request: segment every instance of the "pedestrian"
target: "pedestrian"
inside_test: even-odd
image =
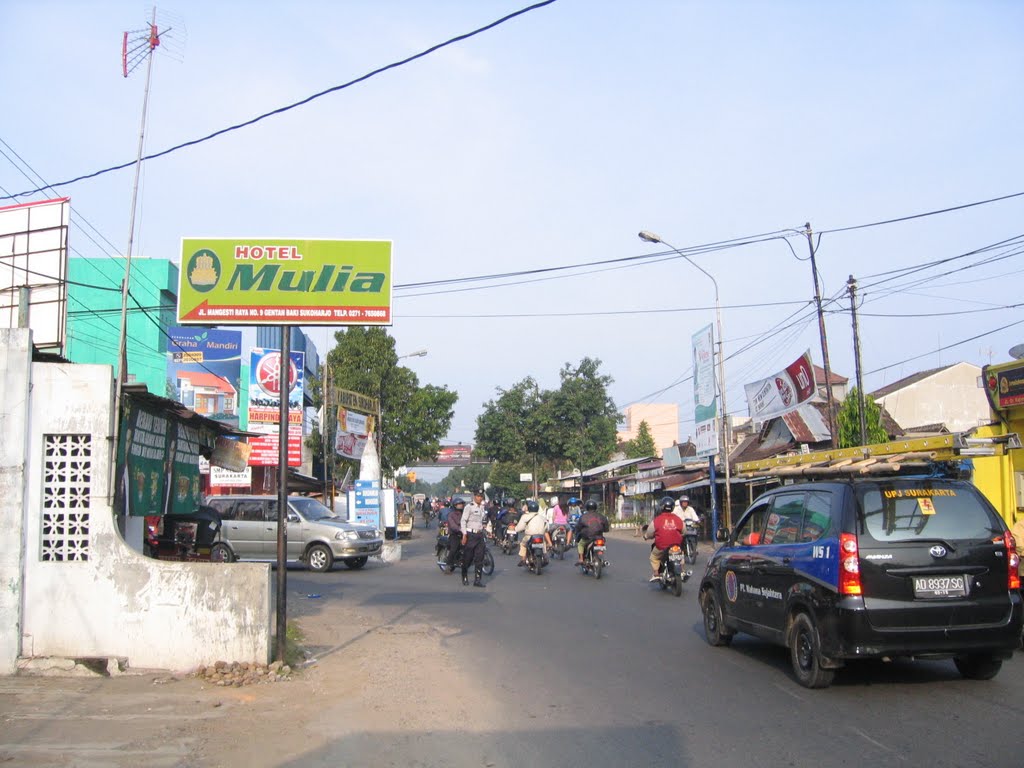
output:
[[[466,504],[462,513],[460,526],[462,533],[461,542],[463,547],[462,558],[462,585],[468,585],[468,570],[472,558],[474,568],[474,576],[473,587],[484,587],[482,580],[482,574],[485,544],[485,527],[487,520],[487,513],[483,505],[484,495],[483,490],[475,490],[473,502]]]

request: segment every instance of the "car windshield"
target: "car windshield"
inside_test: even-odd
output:
[[[308,521],[314,521],[337,517],[331,510],[319,502],[313,499],[304,497],[289,498],[289,504],[293,507]]]
[[[969,486],[925,480],[894,480],[859,485],[857,491],[865,526],[869,534],[879,542],[911,541],[916,539],[961,540],[977,540],[990,539],[1002,535],[1002,528],[995,513],[990,510],[977,491]]]

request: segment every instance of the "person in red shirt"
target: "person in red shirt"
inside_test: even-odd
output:
[[[654,539],[651,552],[650,559],[653,574],[649,581],[654,582],[659,580],[659,572],[662,560],[669,548],[673,546],[681,546],[683,541],[684,523],[673,511],[676,501],[670,496],[666,496],[661,499],[659,512],[648,526],[644,526],[643,539]]]

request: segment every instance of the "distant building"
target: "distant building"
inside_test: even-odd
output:
[[[942,424],[951,432],[965,431],[990,421],[990,409],[984,390],[979,385],[981,367],[965,362],[953,364],[913,374],[869,393],[878,404],[886,409],[904,430],[914,430],[926,426],[932,431],[937,431]]]
[[[839,403],[845,400],[848,389],[848,378],[831,371],[830,381],[831,383],[834,402]],[[812,365],[815,381],[819,395],[823,400],[827,398],[826,380],[824,368],[817,365]]]
[[[679,438],[679,409],[678,404],[637,404],[626,407],[623,412],[625,428],[617,433],[617,439],[620,443],[634,439],[637,435],[641,423],[646,421],[656,447],[656,455],[661,455],[665,448],[672,446]]]

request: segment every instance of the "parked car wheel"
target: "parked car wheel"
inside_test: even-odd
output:
[[[790,635],[791,640],[790,647],[793,671],[799,683],[808,688],[824,688],[830,685],[834,676],[834,670],[821,667],[820,647],[818,633],[813,621],[806,613],[799,613],[794,618]]]
[[[348,569],[355,570],[361,569],[368,562],[368,557],[362,555],[361,557],[345,559],[343,562]]]
[[[333,565],[333,555],[329,547],[323,544],[315,544],[307,551],[307,564],[310,570],[317,572],[325,572],[330,570]]]
[[[954,662],[958,670],[964,678],[976,680],[989,680],[996,676],[1002,667],[1002,660],[986,654],[973,654],[966,656],[954,658]]]
[[[233,553],[228,545],[219,542],[213,545],[210,552],[210,560],[213,562],[222,562],[229,563],[234,562],[235,558]]]

